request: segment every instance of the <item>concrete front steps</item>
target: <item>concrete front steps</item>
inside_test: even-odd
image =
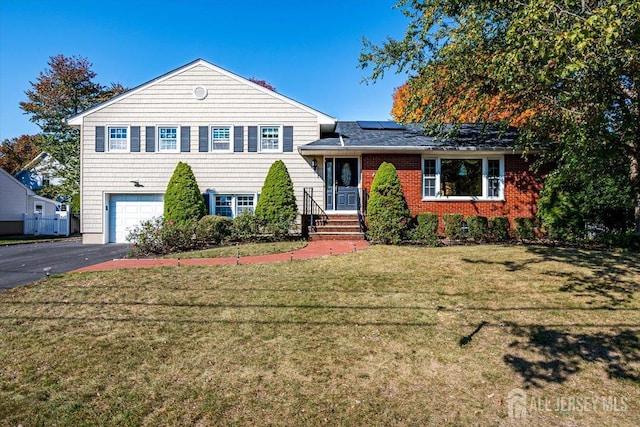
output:
[[[348,215],[346,214],[340,214],[338,215],[329,215],[327,220],[317,222],[315,231],[310,230],[309,235],[309,241],[334,240],[364,240],[366,235],[361,231],[359,219],[357,214]]]

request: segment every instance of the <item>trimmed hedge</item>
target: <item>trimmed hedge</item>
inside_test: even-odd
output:
[[[503,241],[508,240],[509,236],[509,232],[510,226],[508,218],[503,216],[498,216],[489,218],[488,223],[488,233],[491,240],[498,241]]]
[[[464,218],[462,214],[446,214],[442,216],[445,227],[445,236],[452,240],[462,240],[464,237],[463,228]]]
[[[197,224],[196,233],[197,238],[203,246],[211,246],[218,245],[227,241],[231,236],[233,223],[231,219],[224,216],[208,215],[201,218]]]
[[[474,241],[479,242],[486,241],[488,233],[488,219],[483,216],[476,216],[472,215],[467,217],[468,232],[470,237],[474,239]]]
[[[514,232],[516,237],[521,240],[533,240],[535,237],[535,225],[534,218],[526,217],[518,217],[514,219],[515,227]]]
[[[412,240],[422,242],[432,246],[438,245],[438,235],[439,219],[437,214],[433,213],[421,213],[415,216],[415,226],[411,233]]]
[[[401,242],[405,234],[410,213],[395,166],[390,163],[384,162],[379,166],[372,183],[367,208],[367,236],[370,241],[386,244],[397,244]]]

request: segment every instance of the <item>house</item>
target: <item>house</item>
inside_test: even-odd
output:
[[[537,187],[526,188],[520,184],[531,181],[526,165],[519,154],[514,154],[512,136],[495,135],[482,138],[479,132],[458,137],[455,142],[424,136],[418,127],[400,125],[390,122],[343,122],[290,98],[265,88],[202,59],[198,59],[68,119],[68,123],[79,128],[81,137],[81,178],[82,234],[84,243],[125,242],[128,231],[142,220],[162,215],[164,191],[177,163],[181,160],[191,166],[210,213],[232,217],[255,207],[268,169],[275,160],[284,160],[292,179],[304,228],[309,222],[308,214],[316,213],[330,219],[338,214],[355,216],[356,230],[340,223],[332,236],[361,237],[358,216],[378,165],[384,160],[395,163],[413,214],[424,211],[505,215],[511,218],[533,215],[537,198]]]
[[[13,176],[4,170],[0,168],[0,235],[18,235],[23,234],[25,215],[30,216],[34,215],[45,216],[51,216],[55,215],[59,204],[52,200],[39,196],[32,190],[27,187]]]
[[[59,169],[61,165],[52,156],[45,152],[42,152],[25,165],[17,172],[13,175],[28,188],[37,192],[47,185],[61,185],[61,179],[57,177]]]
[[[314,158],[323,168],[325,198],[324,204],[327,209],[354,209],[358,201],[367,197],[376,172],[382,161],[392,163],[396,168],[411,213],[432,212],[440,216],[447,214],[479,215],[488,217],[505,215],[512,225],[516,217],[535,217],[538,197],[541,186],[540,177],[529,170],[529,163],[514,149],[517,132],[514,128],[501,129],[487,125],[463,125],[441,131],[434,135],[426,135],[421,124],[400,125],[394,122],[360,121],[356,122],[338,122],[334,133],[300,147],[301,155]],[[350,173],[344,171],[357,171],[357,178],[350,177]]]

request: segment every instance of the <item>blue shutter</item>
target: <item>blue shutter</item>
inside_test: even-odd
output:
[[[283,129],[283,152],[293,152],[293,127],[291,126],[284,126]]]
[[[181,141],[180,150],[182,152],[190,152],[190,126],[182,126],[180,130],[180,137]]]
[[[95,151],[98,152],[104,152],[105,150],[105,127],[103,126],[96,126],[95,129]]]
[[[208,126],[199,126],[199,152],[209,152],[208,135],[209,130]]]
[[[243,152],[244,150],[244,127],[242,126],[235,126],[234,129],[234,152]]]
[[[155,152],[155,127],[153,126],[147,126],[146,129],[146,148],[145,146],[146,152]]]
[[[248,129],[248,151],[251,152],[257,152],[258,140],[258,135],[257,126],[249,126]]]
[[[132,126],[130,129],[131,137],[130,142],[130,151],[133,152],[140,152],[140,127],[138,126]]]

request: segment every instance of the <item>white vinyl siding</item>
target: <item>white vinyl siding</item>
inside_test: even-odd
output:
[[[104,235],[105,207],[105,194],[133,192],[164,193],[179,159],[191,166],[202,193],[213,190],[217,194],[251,195],[259,192],[271,165],[278,159],[284,160],[293,182],[299,209],[303,199],[303,187],[313,187],[315,200],[323,206],[323,183],[307,162],[297,151],[298,147],[321,138],[317,116],[272,94],[260,91],[203,65],[199,65],[155,83],[106,107],[84,117],[82,128],[82,174],[81,178],[82,198],[82,232],[84,241],[97,243],[109,241]],[[242,127],[245,151],[231,154],[220,151],[200,152],[196,150],[177,154],[160,152],[149,153],[144,150],[148,127],[154,127],[156,147],[158,142],[156,126],[174,125],[190,126],[190,141],[199,141],[199,127],[207,125],[209,134],[212,126],[225,125]],[[124,123],[140,127],[141,152],[125,152],[108,155],[95,151],[95,126]],[[249,127],[283,123],[294,127],[294,151],[289,153],[268,152],[260,154],[246,151]],[[208,95],[203,101],[193,97],[193,88],[197,86],[207,87]],[[142,187],[135,187],[131,181],[138,181]]]

